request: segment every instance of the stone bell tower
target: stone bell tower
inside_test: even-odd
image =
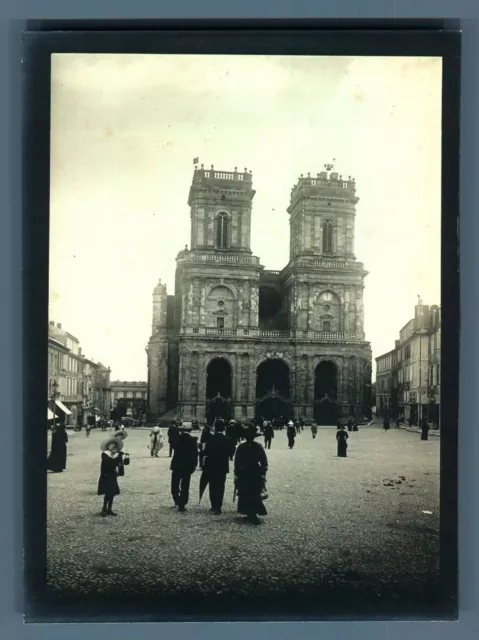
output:
[[[188,203],[191,208],[191,237],[190,248],[194,251],[223,251],[247,253],[251,254],[250,244],[251,228],[251,216],[252,202],[255,192],[252,187],[252,174],[245,169],[244,172],[238,172],[237,168],[231,172],[215,170],[213,166],[208,170],[201,165],[201,169],[195,168],[192,184],[190,188]]]
[[[302,175],[291,191],[291,200],[288,209],[290,216],[290,258],[294,259],[301,256],[313,256],[354,260],[354,231],[355,209],[357,202],[355,181],[351,177],[345,178],[336,172],[329,173],[325,170],[313,178],[309,173],[306,178]],[[328,169],[332,169],[332,165],[324,165]]]

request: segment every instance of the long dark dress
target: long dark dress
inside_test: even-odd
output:
[[[423,421],[421,427],[421,440],[428,440],[428,438],[429,426],[427,422]]]
[[[267,457],[264,448],[260,443],[253,441],[248,441],[239,445],[236,452],[234,464],[234,469],[237,480],[236,486],[238,494],[238,504],[237,509],[238,513],[249,516],[262,515],[268,515],[261,497],[261,492],[263,485],[262,476],[266,475],[268,466]]]
[[[288,445],[291,450],[294,447],[296,434],[296,428],[293,426],[288,426],[287,431]]]
[[[62,472],[66,467],[67,449],[66,445],[68,442],[68,436],[63,426],[57,426],[52,433],[51,450],[47,460],[47,469],[56,472]]]
[[[336,435],[337,443],[337,457],[347,457],[347,451],[348,443],[347,445],[348,434],[345,430],[341,429],[342,430],[337,431]]]
[[[121,461],[121,456],[119,455],[113,458],[106,453],[102,451],[101,462],[101,468],[100,477],[98,483],[98,495],[116,496],[120,494],[120,491],[117,478],[117,469]]]

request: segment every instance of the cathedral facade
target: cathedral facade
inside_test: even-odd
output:
[[[250,249],[252,206],[254,195],[251,172],[208,170],[202,166],[195,169],[188,200],[191,212],[191,246],[178,253],[174,295],[169,295],[160,280],[153,293],[153,314],[152,333],[148,346],[148,400],[150,417],[159,417],[172,410],[185,420],[211,421],[217,416],[239,419],[303,416],[306,420],[316,419],[319,424],[335,424],[337,418],[351,416],[361,418],[370,414],[371,348],[365,339],[363,297],[365,270],[354,254],[355,211],[357,201],[355,180],[345,180],[329,167],[315,177],[301,177],[292,189],[288,211],[290,218],[290,260],[281,271],[266,270]]]

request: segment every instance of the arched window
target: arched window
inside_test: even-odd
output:
[[[333,225],[332,221],[328,220],[323,225],[323,253],[332,253],[333,249]]]
[[[229,219],[226,213],[222,212],[216,218],[216,244],[217,248],[228,248],[229,234]]]

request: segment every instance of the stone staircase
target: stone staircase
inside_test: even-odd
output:
[[[176,409],[173,409],[162,415],[159,419],[159,426],[163,428],[171,426],[172,421],[176,419],[178,416]]]

